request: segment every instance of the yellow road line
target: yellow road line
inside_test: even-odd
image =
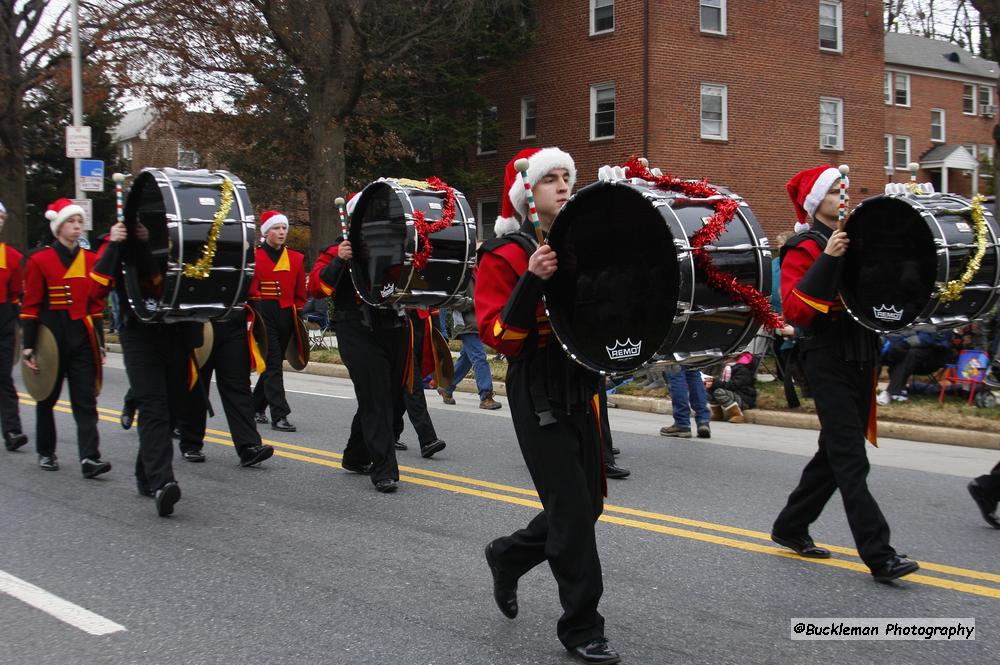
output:
[[[737,535],[770,542],[769,534],[763,532],[607,504],[600,520],[609,523],[759,553],[865,573],[869,572],[865,564],[839,559],[806,559],[782,548],[622,517],[607,513],[616,513]],[[415,475],[400,475],[400,481],[427,487],[537,509],[543,508],[533,490],[413,467],[400,465],[400,471]],[[342,468],[338,461],[343,455],[325,450],[265,439],[264,442],[275,446],[277,456],[334,468]],[[921,574],[907,575],[907,581],[993,598],[1000,598],[1000,589]],[[1000,583],[1000,575],[992,573],[921,561],[921,570]],[[229,446],[234,445],[228,432],[206,428],[206,441]],[[118,423],[120,411],[98,407],[98,412],[112,415],[98,415],[101,420]],[[844,547],[824,545],[834,552],[856,557],[856,550]],[[54,410],[71,414],[68,402],[60,400]],[[445,480],[474,486],[468,487],[439,481]],[[25,396],[20,400],[29,405],[35,403]],[[506,493],[479,490],[474,487],[481,487]],[[532,496],[528,500],[520,496]]]

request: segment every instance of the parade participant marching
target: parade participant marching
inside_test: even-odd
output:
[[[257,423],[268,423],[264,411],[270,406],[272,430],[293,432],[297,429],[286,419],[291,411],[285,396],[282,365],[289,342],[294,336],[296,345],[306,342],[296,336],[298,311],[306,302],[306,291],[303,254],[285,247],[289,226],[288,217],[276,211],[270,210],[262,213],[260,230],[263,241],[256,252],[256,267],[248,297],[255,315],[261,317],[266,328],[268,341],[267,348],[266,367],[258,380],[253,392],[254,407]]]
[[[399,473],[395,447],[393,404],[402,387],[409,332],[406,319],[397,309],[373,308],[362,302],[355,290],[347,266],[353,255],[343,211],[343,199],[337,200],[341,218],[342,235],[318,257],[310,275],[309,287],[312,297],[332,297],[334,310],[332,324],[336,333],[339,353],[350,373],[358,404],[341,464],[345,470],[370,475],[375,488],[382,493],[393,493],[398,489]]]
[[[982,475],[972,480],[967,487],[970,494],[977,505],[985,521],[995,529],[1000,529],[1000,518],[997,514],[997,508],[1000,501],[1000,463],[998,463],[989,474]]]
[[[28,442],[28,437],[23,433],[20,419],[17,394],[11,374],[16,344],[16,335],[22,287],[22,254],[5,243],[0,243],[0,431],[2,431],[5,446],[8,451],[17,450]],[[6,209],[0,202],[0,232],[6,221]]]
[[[395,445],[397,450],[405,450],[406,446],[398,440],[404,428],[403,415],[407,415],[417,435],[422,458],[429,458],[446,447],[446,442],[438,438],[426,404],[423,382],[424,370],[430,358],[426,357],[431,343],[433,316],[425,310],[408,309],[407,314],[410,329],[408,355],[412,382],[405,380],[394,402],[394,427]]]
[[[29,370],[37,374],[42,370],[35,352],[40,336],[53,335],[56,345],[54,357],[44,359],[44,363],[56,363],[55,384],[50,395],[36,403],[36,445],[41,469],[53,471],[59,468],[56,453],[56,432],[53,408],[60,395],[63,378],[68,382],[72,411],[77,427],[77,437],[82,473],[86,479],[109,472],[111,464],[100,459],[96,398],[100,389],[103,358],[103,324],[104,294],[100,294],[88,275],[98,259],[96,254],[80,247],[79,240],[84,229],[84,210],[69,199],[61,198],[50,205],[46,213],[55,242],[29,253],[25,265],[23,308],[20,315],[23,332],[23,362]]]
[[[604,636],[604,620],[597,608],[604,589],[594,525],[602,511],[605,488],[598,393],[602,386],[600,377],[571,361],[553,340],[541,298],[544,282],[556,272],[559,258],[541,239],[570,195],[577,174],[572,157],[558,148],[524,149],[506,167],[502,213],[495,226],[499,238],[485,242],[480,251],[475,290],[475,304],[481,340],[508,358],[507,395],[520,449],[544,508],[525,528],[490,542],[484,552],[493,577],[493,595],[501,613],[512,619],[518,614],[517,587],[520,576],[547,560],[557,583],[564,612],[557,625],[558,638],[573,657],[587,663],[617,663],[621,661]]]
[[[809,558],[828,558],[831,552],[815,545],[808,530],[835,491],[839,488],[859,554],[877,582],[888,582],[918,570],[918,563],[900,555],[890,545],[890,529],[866,482],[870,467],[865,448],[865,438],[876,444],[874,391],[878,361],[878,337],[848,316],[838,295],[843,259],[849,240],[843,228],[847,196],[847,167],[820,166],[797,173],[786,185],[800,223],[812,221],[811,229],[797,234],[786,243],[781,252],[781,292],[785,319],[803,331],[799,343],[801,361],[813,395],[821,427],[818,451],[805,468],[800,481],[773,525],[771,540]]]

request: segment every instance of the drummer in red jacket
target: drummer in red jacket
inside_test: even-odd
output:
[[[18,397],[10,371],[14,358],[16,343],[16,332],[22,286],[22,256],[19,251],[5,243],[0,243],[0,367],[5,368],[0,371],[0,425],[6,449],[10,451],[16,450],[28,442],[28,438],[22,431],[18,403]],[[0,231],[6,220],[6,209],[0,202]]]
[[[257,423],[268,423],[265,411],[270,405],[272,430],[293,432],[297,429],[286,419],[291,411],[285,396],[282,365],[289,342],[295,337],[295,344],[304,344],[305,340],[298,339],[296,318],[306,299],[306,289],[303,254],[285,247],[289,226],[288,218],[279,212],[271,210],[262,213],[260,230],[263,241],[256,252],[256,266],[248,297],[255,316],[261,317],[267,329],[267,355],[265,359],[266,368],[259,378],[253,392]]]

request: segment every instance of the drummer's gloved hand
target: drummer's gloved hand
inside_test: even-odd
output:
[[[627,179],[626,173],[623,167],[617,166],[605,165],[600,167],[598,173],[598,181],[614,181]]]

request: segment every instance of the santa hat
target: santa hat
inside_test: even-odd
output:
[[[800,222],[796,222],[794,225],[794,233],[800,233],[806,231],[808,231],[811,227],[810,223]]]
[[[816,210],[832,186],[841,176],[840,169],[827,165],[802,170],[789,180],[786,186],[788,194],[793,203],[798,221],[802,223],[808,223],[815,214]],[[845,170],[845,184],[847,179]]]
[[[348,216],[352,216],[362,192],[360,191],[355,193],[349,193],[347,197],[347,201],[345,206],[345,210]]]
[[[3,203],[1,201],[0,204],[0,214],[2,214],[6,213],[6,209]]]
[[[279,225],[283,225],[287,228],[289,224],[288,218],[280,212],[272,210],[268,210],[261,214],[261,224],[260,229],[261,235],[266,235],[269,230],[275,226]]]
[[[57,235],[59,227],[71,217],[78,214],[82,219],[85,215],[83,208],[67,198],[60,198],[48,206],[45,216],[50,223],[50,228],[53,235]]]
[[[554,169],[562,168],[567,170],[569,175],[569,187],[572,191],[576,178],[575,163],[569,154],[555,147],[529,148],[521,151],[506,166],[504,182],[504,196],[501,207],[500,216],[496,219],[494,231],[498,237],[517,231],[522,223],[517,218],[526,219],[528,212],[527,199],[524,186],[514,165],[516,161],[523,158],[528,160],[527,181],[532,188],[544,177]]]

